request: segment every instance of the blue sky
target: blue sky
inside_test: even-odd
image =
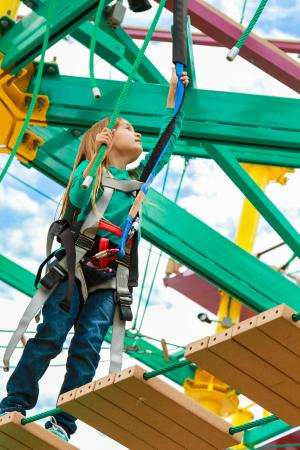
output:
[[[34,273],[44,256],[46,230],[55,216],[56,204],[24,186],[8,175],[0,186],[0,252]],[[183,183],[179,204],[224,235],[233,239],[242,203],[241,194],[212,161],[192,160]],[[225,61],[226,49],[195,47],[194,51],[199,88],[206,89],[295,97],[294,92],[239,58],[232,64]],[[149,308],[144,322],[143,333],[159,338],[163,338],[181,345],[213,332],[213,328],[201,326],[196,318],[200,308],[189,300],[169,289],[164,288],[162,281],[167,259],[167,255],[163,255]],[[300,37],[300,0],[270,0],[256,29],[261,33],[279,38],[290,37]],[[47,61],[57,56],[61,72],[69,75],[88,76],[88,52],[71,40],[65,40],[47,52]],[[284,212],[296,228],[300,230],[299,198],[300,178],[298,170],[286,186],[271,185],[267,194]],[[0,283],[0,294],[3,305],[3,312],[0,316],[0,328],[14,328],[28,300],[25,296]],[[10,169],[11,173],[59,202],[62,192],[61,187],[33,169],[28,169],[15,160]],[[52,367],[41,383],[41,395],[37,410],[52,407],[55,401],[56,387],[63,376],[64,369]],[[171,49],[169,44],[155,44],[150,45],[147,55],[168,79],[171,66]],[[183,164],[183,159],[174,156],[171,165],[170,176],[166,191],[167,196],[174,198]],[[235,19],[239,19],[242,4],[241,0],[217,0],[210,2]],[[260,226],[256,249],[262,248],[280,239],[262,219]],[[125,79],[122,75],[100,59],[96,58],[96,77],[108,79],[110,72],[113,79]],[[146,27],[154,11],[145,16],[128,15],[127,22]],[[158,249],[154,249],[146,282],[145,295],[149,286],[158,255]],[[90,431],[83,425],[74,442],[84,443]],[[289,249],[282,249],[281,253],[271,257],[277,262],[285,261],[290,254]],[[141,274],[145,263],[147,242],[141,242]],[[120,446],[102,438],[101,445],[103,449],[116,449]],[[248,0],[246,22],[259,1]],[[167,27],[170,23],[170,14],[166,12],[159,27]],[[104,375],[108,364],[104,363],[99,365],[98,376]],[[0,377],[0,388],[3,393],[7,374]],[[0,332],[0,344],[4,345],[7,341],[7,336]],[[155,185],[159,190],[163,174],[157,178]],[[57,363],[64,363],[66,352],[58,358]],[[0,165],[3,166],[7,157],[0,154]],[[99,448],[92,440],[89,450]],[[295,271],[300,266],[296,261],[292,267]],[[106,349],[103,353],[103,360],[107,359]],[[133,362],[126,360],[125,366]],[[14,359],[15,364],[20,353]],[[48,386],[55,386],[50,391]],[[80,447],[85,450],[84,444]]]

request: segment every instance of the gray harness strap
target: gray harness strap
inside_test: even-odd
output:
[[[9,361],[18,343],[28,327],[33,318],[36,317],[46,301],[55,289],[59,283],[57,283],[49,290],[42,286],[38,289],[25,311],[20,321],[7,346],[3,359],[3,367],[5,371],[9,371]],[[97,230],[97,225],[104,213],[109,203],[113,193],[113,189],[109,188],[105,188],[103,194],[96,204],[98,214],[91,210],[81,228],[81,233],[89,237],[95,237]],[[82,288],[83,293],[87,292],[86,283],[85,285],[84,277],[81,277],[81,270],[78,266],[80,261],[87,252],[88,251],[76,245],[76,274],[81,282],[84,281]],[[66,256],[59,262],[59,266],[65,270],[67,269],[66,260]],[[47,243],[49,246],[49,241],[47,238]]]
[[[125,192],[132,192],[136,191],[140,189],[143,183],[137,180],[123,180],[115,179],[111,177],[104,175],[102,178],[102,185],[103,187],[107,187]]]

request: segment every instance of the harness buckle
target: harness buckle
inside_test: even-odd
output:
[[[55,284],[66,279],[67,273],[59,264],[57,260],[49,269],[49,270],[45,275],[44,277],[40,279],[40,283],[47,289],[51,289]]]
[[[87,252],[91,250],[94,244],[94,239],[90,238],[89,237],[85,235],[80,233],[77,238],[75,244],[77,246],[87,251]]]
[[[116,294],[118,306],[119,306],[119,315],[121,320],[124,321],[132,321],[133,317],[133,316],[131,308],[132,302],[132,296],[129,292],[125,294],[123,293],[119,294],[118,291]]]

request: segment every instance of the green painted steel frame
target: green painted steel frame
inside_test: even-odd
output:
[[[154,369],[168,366],[170,362],[165,360],[162,350],[156,347],[141,337],[138,337],[133,333],[127,330],[124,345],[126,353],[141,362]],[[34,280],[35,278],[34,274],[2,255],[0,255],[0,280],[31,297],[35,294]],[[181,370],[177,370],[172,373],[165,375],[171,380],[181,385],[187,377],[193,377],[195,371],[193,367],[187,367]],[[110,329],[105,338],[105,342],[111,342],[112,334],[112,330]],[[138,350],[133,350],[135,346]]]
[[[14,25],[5,35],[0,38],[0,51],[4,56],[1,64],[3,69],[10,70],[15,72],[19,70],[39,55],[45,30],[45,19],[48,7],[47,1],[33,0],[37,6],[36,11],[33,11],[19,22]],[[62,2],[57,0],[57,6],[55,13],[51,21],[52,25],[49,42],[49,47],[77,28],[82,23],[88,19],[94,12],[98,4],[98,0],[73,0],[69,2]],[[107,0],[105,4],[109,4],[113,0]]]
[[[193,47],[193,42],[191,29],[191,25],[190,16],[186,16],[186,24],[187,46],[187,72],[189,76],[190,79],[189,88],[194,87],[192,88],[197,88],[197,78],[195,70],[194,58]]]
[[[244,443],[247,447],[252,448],[257,445],[263,442],[289,430],[291,430],[291,427],[279,419],[278,421],[255,428],[251,430],[247,430],[244,434]]]
[[[300,256],[300,235],[298,232],[289,222],[276,206],[271,202],[263,191],[254,181],[243,167],[239,163],[231,153],[220,150],[217,145],[207,144],[203,144],[206,150],[227,175],[244,194],[266,220],[281,237],[283,241],[287,243],[297,256]]]

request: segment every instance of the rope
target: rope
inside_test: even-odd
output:
[[[147,308],[148,307],[152,292],[158,269],[161,259],[163,251],[160,251],[156,266],[153,275],[151,283],[146,301],[141,321],[138,330],[139,333],[140,331],[143,323]],[[175,197],[174,202],[177,203],[179,196],[182,184],[188,165],[189,160],[185,158],[184,162],[184,166],[177,189]]]
[[[261,1],[253,17],[244,31],[241,36],[235,44],[230,51],[227,56],[227,60],[232,61],[234,60],[237,55],[238,55],[240,50],[245,43],[249,36],[252,30],[256,24],[266,5],[268,1],[269,0],[261,0]]]
[[[275,245],[267,249],[257,253],[256,255],[258,259],[259,258],[263,255],[282,246],[285,245],[285,242],[281,242],[281,243]]]
[[[152,244],[151,244],[148,250],[148,252],[146,264],[144,272],[143,277],[142,283],[139,296],[138,304],[136,313],[132,328],[135,331],[136,327],[139,311],[141,304],[144,289],[145,281],[147,276],[151,253],[152,253]],[[163,182],[162,190],[161,193],[164,194],[166,183],[168,176],[170,163],[168,163],[164,177]]]
[[[260,419],[238,426],[229,428],[229,433],[232,435],[237,433],[243,431],[254,428],[255,427],[270,423],[274,421],[278,420],[278,417],[274,415],[272,415],[265,418]]]
[[[240,23],[242,25],[245,15],[246,6],[247,4],[247,0],[244,0],[242,8],[241,16],[239,24]]]
[[[149,372],[144,373],[143,378],[145,379],[143,380],[148,380],[157,376],[168,372],[176,369],[191,365],[195,365],[193,363],[187,360],[182,361],[178,362],[177,362],[173,364],[166,367],[162,368]]]
[[[91,37],[90,51],[89,58],[89,73],[91,85],[94,97],[96,98],[100,98],[101,94],[96,81],[94,71],[94,59],[95,49],[96,43],[97,31],[99,27],[101,17],[105,4],[105,0],[100,0],[99,3],[96,14],[95,19],[92,36]]]
[[[41,419],[46,418],[50,416],[64,412],[61,408],[58,407],[53,409],[28,417],[21,420],[21,424],[24,425],[37,421]]]
[[[52,14],[56,1],[52,0],[52,2],[48,3],[48,9],[46,15],[46,28],[42,48],[41,53],[41,57],[38,68],[37,75],[32,96],[28,110],[20,132],[14,146],[6,163],[3,169],[0,174],[0,183],[1,183],[11,164],[17,152],[25,134],[27,128],[28,128],[31,117],[33,113],[39,90],[43,73],[44,64],[45,60],[45,56],[49,41],[51,26],[50,18],[52,18]]]
[[[123,86],[122,90],[118,99],[116,105],[109,122],[108,128],[113,128],[115,124],[116,120],[119,115],[124,102],[132,83],[134,77],[137,71],[139,65],[143,57],[147,47],[151,39],[156,26],[165,5],[166,0],[161,0],[155,16],[146,36],[146,37],[133,65],[131,72],[127,80]],[[92,166],[89,173],[86,177],[82,187],[87,189],[91,184],[95,175],[96,175],[98,169],[102,163],[104,157],[106,146],[102,145]],[[100,11],[100,4],[99,9]]]

